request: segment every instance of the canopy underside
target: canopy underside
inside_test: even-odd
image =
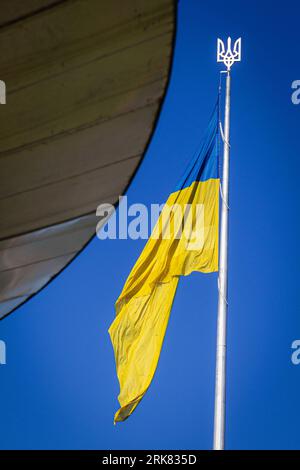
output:
[[[116,204],[119,195],[123,194],[139,164],[151,135],[167,82],[173,43],[175,6],[173,0],[109,0],[51,0],[10,0],[1,4],[0,39],[2,46],[0,61],[1,79],[5,81],[7,89],[7,104],[0,106],[0,208],[2,216],[0,220],[0,318],[5,316],[42,288],[71,261],[93,235],[98,221],[95,214],[97,206],[103,202]]]

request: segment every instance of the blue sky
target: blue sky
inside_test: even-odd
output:
[[[300,367],[291,363],[291,343],[300,337],[299,266],[300,140],[299,136],[300,106],[291,104],[292,80],[300,79],[299,2],[287,1],[281,4],[271,1],[229,1],[201,2],[197,0],[180,0],[178,12],[178,29],[172,77],[157,128],[143,163],[128,192],[129,202],[162,203],[173,189],[205,128],[216,98],[220,66],[215,62],[216,37],[243,37],[243,61],[233,66],[232,85],[229,281],[228,362],[226,446],[230,449],[300,449],[299,427],[300,417]],[[113,415],[117,408],[118,385],[112,349],[107,331],[114,317],[114,304],[131,269],[145,242],[129,240],[101,241],[95,238],[83,253],[43,291],[0,324],[0,338],[7,343],[7,365],[0,367],[1,407],[0,446],[4,449],[92,448],[105,449],[209,449],[212,445],[217,297],[217,276],[197,273],[181,280],[155,379],[145,398],[130,419],[113,427]]]

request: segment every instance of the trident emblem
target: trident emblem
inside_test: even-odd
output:
[[[225,47],[224,43],[221,39],[217,38],[217,62],[222,62],[226,65],[227,69],[227,71],[230,71],[230,69],[234,62],[241,61],[241,38],[237,39],[235,42],[232,51],[231,44],[231,39],[232,38],[228,37],[227,42],[227,50],[225,53]]]

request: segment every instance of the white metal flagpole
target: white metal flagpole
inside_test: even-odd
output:
[[[223,170],[221,186],[221,211],[220,244],[219,273],[218,284],[219,295],[218,300],[217,335],[216,358],[215,404],[214,426],[214,442],[213,446],[214,450],[223,450],[225,439],[225,407],[226,385],[226,343],[227,313],[228,303],[227,299],[228,243],[228,222],[229,200],[229,168],[230,146],[230,88],[231,82],[230,69],[233,63],[241,60],[241,37],[236,41],[232,51],[231,46],[231,38],[227,39],[227,52],[223,42],[219,38],[217,45],[217,61],[222,62],[227,66],[226,79],[226,92],[225,107],[224,132],[221,130],[223,141]]]

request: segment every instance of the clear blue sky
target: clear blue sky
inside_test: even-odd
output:
[[[216,37],[243,37],[243,61],[232,68],[232,142],[230,212],[230,247],[227,422],[227,449],[300,449],[300,367],[291,364],[291,342],[300,338],[299,272],[300,139],[299,135],[300,107],[291,103],[291,82],[300,78],[299,2],[287,1],[280,4],[272,1],[217,1],[180,0],[178,15],[178,30],[173,71],[167,95],[155,134],[143,163],[128,192],[129,202],[163,202],[172,190],[206,125],[216,97],[219,67],[215,61]],[[114,317],[114,303],[133,264],[144,245],[144,241],[121,240],[101,241],[95,238],[85,251],[47,288],[0,324],[0,338],[7,342],[7,365],[0,367],[1,412],[0,448],[71,448],[128,449],[191,448],[210,449],[212,444],[217,294],[216,274],[206,275],[197,273],[181,280],[155,380],[143,401],[129,421],[113,427],[113,415],[117,408],[118,385],[112,349],[107,331]]]

